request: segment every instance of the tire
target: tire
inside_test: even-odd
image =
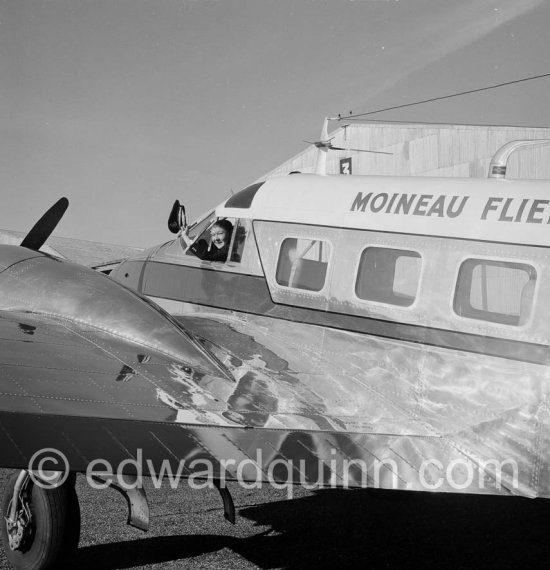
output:
[[[54,489],[44,489],[29,482],[26,492],[26,500],[30,502],[30,510],[32,515],[30,539],[22,550],[11,550],[9,545],[6,520],[13,491],[18,474],[16,473],[9,480],[3,492],[0,524],[3,545],[8,561],[18,570],[43,570],[63,568],[73,555],[78,545],[80,534],[80,509],[74,485],[76,477],[72,476],[61,486]]]

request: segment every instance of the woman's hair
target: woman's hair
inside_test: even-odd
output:
[[[223,229],[226,233],[226,238],[229,240],[231,236],[233,229],[233,225],[229,220],[225,219],[220,219],[215,222],[212,227],[217,226]]]

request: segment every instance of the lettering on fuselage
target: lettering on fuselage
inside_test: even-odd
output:
[[[403,194],[397,193],[393,194],[383,193],[376,194],[370,193],[364,196],[362,192],[359,192],[356,197],[351,207],[351,211],[355,211],[359,210],[364,212],[368,209],[371,213],[382,213],[400,214],[420,216],[432,216],[454,218],[460,216],[469,198],[468,196],[457,196],[414,194]]]
[[[363,196],[363,192],[358,192],[351,206],[350,211],[421,216],[429,216],[452,219],[460,217],[470,197],[466,196],[430,195],[426,194],[380,193],[376,194],[371,192]],[[479,213],[479,219],[491,221],[540,224],[550,224],[550,199],[515,198],[503,197],[489,197]]]
[[[516,222],[543,224],[550,223],[550,200],[542,199],[528,199],[514,198],[492,197],[488,199],[480,219],[485,220],[489,219],[504,222]]]

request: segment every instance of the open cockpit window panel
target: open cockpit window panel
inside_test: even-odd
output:
[[[188,232],[189,237],[194,241],[206,231],[212,225],[216,218],[215,214],[216,213],[212,211],[198,219],[195,223],[190,226]]]
[[[289,237],[283,240],[280,248],[276,272],[276,282],[280,285],[291,288],[300,289],[317,292],[322,290],[325,285],[330,254],[330,247],[327,242],[317,239]]]
[[[481,259],[469,259],[463,262],[459,270],[453,306],[456,313],[463,317],[514,326],[521,326],[528,321],[532,311],[537,273],[533,266],[522,263]]]
[[[404,307],[412,306],[416,298],[420,280],[421,262],[421,256],[418,252],[399,249],[376,247],[368,247],[362,251],[355,288],[355,293],[359,299]]]
[[[229,261],[239,263],[242,261],[245,243],[249,228],[250,220],[245,219],[243,220],[235,220],[233,233],[231,240],[231,255]]]

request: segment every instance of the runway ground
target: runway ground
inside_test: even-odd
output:
[[[429,568],[486,569],[547,568],[550,557],[550,501],[518,498],[368,490],[334,490],[310,491],[293,487],[295,499],[287,500],[285,491],[272,489],[246,490],[230,484],[238,515],[237,525],[233,526],[224,519],[221,499],[215,490],[170,489],[168,484],[157,490],[146,484],[151,510],[151,528],[148,534],[126,526],[126,506],[123,497],[111,490],[101,491],[91,489],[81,475],[76,484],[82,512],[81,542],[73,567],[84,570],[145,569],[257,569],[348,568],[352,566],[377,569]],[[0,569],[10,568],[0,547]],[[2,488],[9,472],[1,470],[0,483]]]

